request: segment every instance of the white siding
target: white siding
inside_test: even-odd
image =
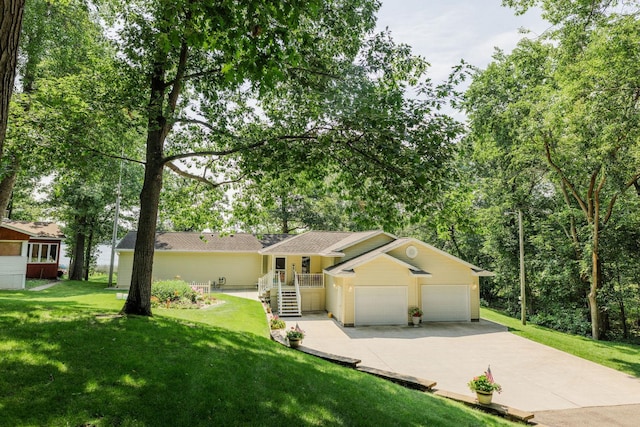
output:
[[[25,283],[27,260],[27,256],[0,256],[0,289],[25,289]]]

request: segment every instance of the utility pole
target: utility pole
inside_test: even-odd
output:
[[[108,286],[109,288],[113,287],[113,275],[115,255],[115,248],[117,240],[118,229],[119,215],[120,204],[121,194],[121,185],[123,165],[123,161],[121,158],[120,164],[120,168],[119,179],[116,194],[116,200],[113,229],[112,242],[111,254],[108,281]]]
[[[519,242],[520,264],[520,273],[521,313],[521,317],[522,325],[526,325],[526,294],[525,281],[524,258],[524,245],[523,226],[522,211],[520,208],[518,211],[519,235]]]

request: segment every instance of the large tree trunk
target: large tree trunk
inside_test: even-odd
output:
[[[588,295],[588,300],[590,311],[592,327],[592,335],[593,339],[598,340],[603,339],[606,331],[601,314],[597,298],[599,291],[602,286],[602,265],[599,256],[600,217],[600,205],[597,193],[594,197],[594,211],[592,229],[592,273],[590,291]]]
[[[0,87],[1,91],[0,102],[0,158],[1,160],[3,146],[6,133],[9,103],[11,98],[15,76],[19,43],[24,7],[24,0],[2,0],[2,12],[0,15]]]
[[[12,157],[11,161],[11,165],[8,170],[4,170],[4,174],[0,168],[0,221],[4,217],[10,202],[12,193],[18,173],[19,163],[16,157]]]
[[[592,335],[593,339],[598,340],[600,339],[601,326],[600,311],[597,299],[597,293],[600,285],[598,275],[599,277],[599,270],[598,255],[595,249],[592,255],[592,275],[590,291],[588,295],[588,301],[590,310],[592,330]]]
[[[141,210],[140,211],[133,263],[132,279],[127,300],[122,311],[127,314],[133,314],[151,316],[151,302],[150,301],[151,293],[152,272],[154,252],[157,214],[162,183],[163,164],[157,160],[152,162],[149,158],[149,151],[152,146],[161,146],[160,132],[154,132],[149,134],[147,142],[147,162],[143,187],[140,197]]]
[[[93,242],[93,231],[89,232],[88,240],[87,244],[85,248],[84,266],[83,277],[85,281],[89,281],[89,275],[91,263],[91,254]]]
[[[169,130],[167,123],[162,110],[165,86],[163,81],[164,73],[164,67],[157,65],[154,70],[149,108],[148,135],[147,133],[145,176],[142,190],[140,196],[140,210],[133,262],[132,277],[127,300],[122,310],[124,314],[131,314],[151,316],[151,288],[156,226],[163,174],[163,151],[164,141]]]
[[[19,41],[21,30],[24,7],[24,0],[2,0],[2,10],[0,16],[0,163],[2,160],[4,143],[6,135],[8,117],[9,105],[13,89],[17,60]],[[0,221],[4,216],[8,201],[8,197],[6,203],[0,203]],[[0,168],[0,179],[4,179],[4,175]]]
[[[73,262],[70,267],[69,278],[71,280],[82,280],[83,278],[84,257],[85,239],[85,235],[84,231],[78,231],[75,236],[75,240],[73,250],[73,256],[72,254]]]

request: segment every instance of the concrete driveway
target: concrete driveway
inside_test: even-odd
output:
[[[483,373],[489,364],[496,381],[502,385],[503,393],[494,396],[494,402],[544,415],[546,411],[569,410],[557,413],[570,413],[578,408],[626,405],[623,417],[628,418],[630,425],[636,425],[640,416],[640,379],[625,374],[508,333],[505,327],[483,320],[478,323],[438,323],[422,324],[419,328],[386,326],[376,327],[342,328],[338,323],[324,315],[317,314],[296,318],[284,318],[290,327],[297,323],[306,331],[305,346],[326,352],[361,359],[363,365],[437,381],[436,388],[471,395],[466,385],[473,376]],[[554,418],[536,415],[537,422],[546,422]],[[552,425],[574,425],[570,422]],[[626,425],[622,422],[608,425]]]

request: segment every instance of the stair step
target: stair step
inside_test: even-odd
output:
[[[298,294],[295,289],[282,289],[278,301],[278,315],[283,316],[301,316],[301,311],[298,302]]]

